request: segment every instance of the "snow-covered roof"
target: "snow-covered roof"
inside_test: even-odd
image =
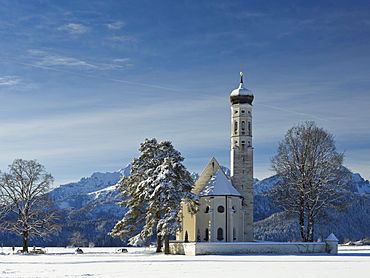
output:
[[[247,96],[246,95],[250,96],[254,94],[249,90],[243,87],[243,83],[240,83],[238,88],[237,88],[232,91],[230,96],[238,96],[243,95]]]
[[[233,187],[232,183],[228,180],[226,176],[222,170],[217,170],[216,174],[213,176],[207,184],[202,191],[199,196],[241,196],[241,194]]]
[[[230,95],[230,100],[232,104],[245,103],[252,104],[254,98],[253,93],[249,90],[243,87],[243,72],[240,72],[241,80],[240,78],[240,83],[238,88],[233,90]]]
[[[238,88],[232,91],[230,96],[253,96],[252,92],[249,90],[245,88],[244,89],[243,82],[243,77],[244,73],[242,72],[240,72],[240,83]]]

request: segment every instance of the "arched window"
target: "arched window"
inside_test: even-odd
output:
[[[245,121],[242,121],[242,124],[241,129],[244,130],[245,130]]]
[[[209,241],[209,231],[207,227],[205,230],[205,235],[204,239],[205,241]]]
[[[237,132],[238,128],[238,123],[236,120],[234,123],[234,131]]]
[[[237,228],[233,227],[233,241],[236,241],[236,229]]]
[[[222,228],[218,228],[217,233],[217,240],[222,241],[224,239],[223,236],[223,229]]]
[[[248,130],[250,136],[251,134],[251,124],[252,123],[248,122]]]
[[[210,208],[208,207],[210,206],[207,206],[204,212],[207,213],[208,213]]]

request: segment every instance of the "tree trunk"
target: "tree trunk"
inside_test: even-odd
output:
[[[156,252],[162,252],[162,236],[157,235],[157,247]]]
[[[23,234],[23,247],[22,252],[24,253],[28,253],[28,236],[29,236],[27,231],[24,231]]]
[[[169,236],[167,233],[165,236],[164,252],[166,254],[170,254],[169,241]]]
[[[314,240],[314,219],[311,215],[308,220],[308,225],[307,229],[308,231],[308,235],[307,237],[309,242],[313,242]]]
[[[305,229],[304,213],[303,209],[300,210],[299,219],[300,233],[301,237],[301,241],[303,242],[307,242],[306,230]]]

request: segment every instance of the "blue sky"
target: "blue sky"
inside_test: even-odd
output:
[[[345,165],[351,170],[359,173],[366,179],[370,179],[370,120],[368,106],[370,102],[370,3],[366,1],[198,1],[107,0],[103,1],[47,0],[32,1],[2,0],[0,7],[0,170],[5,171],[15,158],[36,159],[55,177],[55,185],[76,181],[97,171],[114,171],[124,167],[139,155],[137,148],[146,137],[172,141],[185,158],[184,163],[190,171],[201,172],[213,155],[224,166],[229,166],[230,134],[230,111],[229,94],[239,83],[240,63],[244,64],[245,86],[255,94],[253,111],[254,153],[255,177],[260,179],[270,176],[270,158],[276,154],[278,144],[290,127],[311,119],[335,136],[338,151],[345,151]]]

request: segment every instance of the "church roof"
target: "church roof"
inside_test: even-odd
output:
[[[241,195],[233,186],[231,182],[227,178],[225,174],[222,170],[218,169],[216,173],[210,180],[199,195],[200,197],[205,196],[241,196]]]
[[[210,180],[216,173],[217,171],[221,169],[221,167],[215,158],[213,157],[202,172],[201,174],[195,183],[193,190],[192,188],[192,193],[199,195]]]

